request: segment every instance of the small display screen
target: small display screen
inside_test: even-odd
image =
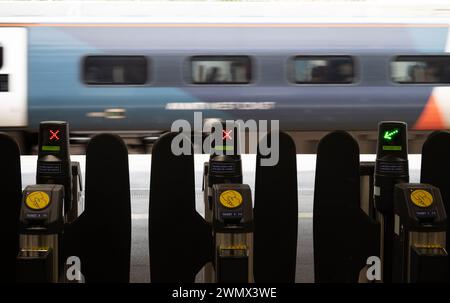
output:
[[[38,174],[55,175],[59,175],[62,173],[62,169],[63,169],[60,162],[38,162],[37,170]]]
[[[216,145],[214,148],[215,150],[222,151],[234,151],[234,146],[220,145]]]
[[[407,160],[408,154],[407,126],[407,124],[403,122],[399,121],[385,121],[379,123],[378,134],[377,159],[387,156],[397,157],[402,159]],[[401,170],[403,171],[403,167]]]
[[[382,138],[382,149],[385,151],[402,151],[402,135],[400,129],[396,127],[391,127],[393,128],[385,128],[382,132],[381,134]]]
[[[42,145],[42,150],[45,151],[60,151],[60,146],[52,146],[44,145],[43,147]]]
[[[62,147],[61,146],[64,142],[63,130],[57,126],[53,126],[49,125],[49,126],[43,128],[41,131],[40,137],[42,141],[41,146],[41,151],[46,152],[60,152]]]
[[[211,162],[211,168],[210,166],[211,173],[236,173],[237,168],[235,164],[234,163],[226,162]]]
[[[402,150],[402,146],[395,146],[383,145],[383,150],[386,151],[400,151]]]
[[[221,144],[214,144],[217,142],[213,141],[212,144],[211,148],[215,151],[226,152],[233,152],[234,155],[237,150],[237,146],[238,134],[236,126],[235,128],[227,129],[223,129],[222,132],[222,140]],[[215,131],[215,128],[213,128],[212,131]]]

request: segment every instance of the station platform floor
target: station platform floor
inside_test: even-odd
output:
[[[150,282],[148,246],[148,213],[150,178],[151,155],[130,155],[129,159],[132,213],[132,237],[130,282],[139,283]],[[309,283],[314,282],[313,237],[312,227],[313,211],[313,201],[316,155],[297,155],[297,176],[299,201],[298,210],[298,240],[296,278],[296,282],[300,283],[304,282]],[[208,155],[195,155],[196,207],[199,214],[204,214],[202,185],[203,163],[208,160]],[[22,174],[22,187],[35,184],[36,162],[37,156],[21,156]],[[244,183],[249,184],[253,192],[254,186],[256,155],[242,155]],[[420,155],[409,155],[410,182],[419,182],[420,176]],[[85,156],[72,156],[72,161],[80,161],[84,179]],[[371,161],[375,160],[375,155],[361,155],[361,161]]]

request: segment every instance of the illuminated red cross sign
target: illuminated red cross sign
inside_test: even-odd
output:
[[[60,138],[59,139],[58,134],[60,130],[49,130],[50,134],[50,138],[48,139],[53,140],[54,140],[58,141]]]
[[[232,140],[231,134],[232,130],[226,131],[228,130],[223,130],[223,137],[222,139],[224,140],[229,139],[227,140]]]

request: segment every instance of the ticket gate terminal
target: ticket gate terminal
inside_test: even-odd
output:
[[[445,209],[439,189],[433,186],[425,184],[416,184],[404,183],[395,185],[395,201],[394,205],[395,221],[393,276],[393,282],[415,283],[422,282],[439,282],[448,281],[448,255],[446,249],[446,237],[447,221]]]
[[[67,223],[73,222],[83,212],[83,206],[81,194],[82,189],[81,170],[78,162],[71,162],[70,158],[69,143],[69,127],[67,122],[59,121],[47,121],[40,123],[39,136],[39,145],[36,180],[36,184],[60,184],[64,186],[65,195],[64,208]]]
[[[225,282],[242,283],[248,283],[253,282],[253,262],[252,258],[253,224],[253,211],[250,187],[245,184],[215,184],[213,187],[213,205],[214,210],[213,227],[213,233],[215,241],[215,281],[221,283]]]
[[[32,185],[25,188],[21,205],[19,229],[20,235],[20,248],[18,258],[17,278],[19,282],[60,282],[60,247],[61,237],[64,226],[64,186],[57,184],[47,184],[43,185]]]
[[[209,161],[204,164],[203,183],[205,210],[205,220],[211,224],[213,220],[213,196],[212,189],[215,184],[230,183],[241,184],[243,181],[241,157],[238,150],[238,146],[237,137],[237,128],[233,127],[230,131],[226,129],[226,122],[220,120],[216,122],[219,125],[223,132],[222,141],[222,145],[215,144],[214,140],[211,144],[210,156]],[[214,132],[216,128],[212,125],[211,131]]]
[[[241,156],[240,156],[238,148],[238,135],[234,136],[238,131],[236,127],[232,128],[231,130],[227,130],[225,121],[219,121],[224,134],[222,138],[222,145],[216,145],[213,141],[211,148],[209,161],[204,164],[203,184],[205,207],[205,219],[212,224],[213,212],[213,200],[212,189],[214,184],[229,183],[242,183],[243,181]],[[211,131],[214,131],[214,126]]]
[[[394,186],[399,183],[409,183],[408,159],[407,132],[407,125],[403,122],[380,122],[378,128],[378,138],[374,180],[374,203],[376,211],[376,218],[381,227],[380,240],[380,255],[382,262],[382,282],[391,282],[392,274],[392,257],[394,230],[394,216],[393,212],[394,202]]]
[[[175,155],[172,151],[173,140],[181,135],[187,140],[187,135],[177,132],[171,132],[158,139],[152,150],[152,159],[149,205],[149,245],[150,277],[152,282],[225,282],[294,283],[297,257],[298,221],[298,204],[296,150],[294,140],[287,133],[279,132],[279,162],[271,166],[262,165],[264,159],[272,155],[262,154],[259,148],[256,159],[255,194],[255,210],[252,205],[250,188],[242,183],[242,168],[239,153],[234,153],[235,144],[225,144],[219,147],[231,153],[223,153],[206,151],[210,160],[206,163],[203,182],[206,217],[198,213],[195,206],[195,194],[194,155]],[[227,130],[223,135],[222,141],[232,142],[227,135],[234,135]],[[279,192],[283,192],[283,203],[275,203],[279,198]],[[260,139],[272,141],[272,134]],[[178,172],[175,174],[167,174],[168,170]],[[208,143],[204,140],[203,146],[208,148]],[[173,190],[173,184],[177,184],[177,191]],[[171,240],[178,236],[178,241]],[[206,140],[211,139],[204,134]],[[220,145],[221,140],[216,138]]]
[[[37,164],[36,185],[29,186],[24,190],[20,216],[20,243],[18,259],[18,281],[64,282],[65,278],[62,259],[64,226],[73,223],[79,216],[84,209],[81,193],[81,172],[79,162],[70,162],[69,145],[69,128],[67,122],[51,121],[49,122],[41,122],[39,132],[39,148]]]
[[[213,236],[216,249],[215,268],[210,264],[205,265],[204,282],[222,281],[235,282],[252,280],[252,263],[253,257],[251,244],[254,240],[244,227],[252,222],[253,214],[250,187],[242,184],[243,180],[241,156],[239,152],[238,129],[234,124],[228,130],[226,121],[216,121],[223,133],[221,145],[212,141],[209,161],[204,166],[203,184],[205,208],[205,220],[213,226]],[[236,197],[240,197],[240,202],[245,202],[234,210],[228,209],[220,202],[220,194],[226,187],[229,193],[234,193]],[[245,268],[246,276],[238,273],[239,269]],[[217,129],[212,123],[212,133]],[[242,261],[238,267],[237,259]],[[235,271],[230,269],[236,265]],[[236,216],[234,218],[225,216]]]

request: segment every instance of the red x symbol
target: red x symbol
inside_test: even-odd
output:
[[[57,142],[60,138],[59,139],[58,134],[60,130],[54,130],[56,131],[50,130],[49,129],[50,135],[50,140],[57,140]]]
[[[232,140],[231,134],[232,130],[226,131],[227,130],[223,130],[223,138],[221,139],[225,140],[227,139]]]

